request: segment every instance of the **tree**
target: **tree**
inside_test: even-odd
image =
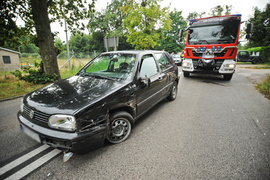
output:
[[[123,27],[123,23],[122,23],[127,16],[127,14],[124,14],[123,10],[121,10],[123,6],[125,6],[127,2],[127,0],[113,0],[109,3],[104,11],[98,12],[92,15],[88,24],[89,29],[90,33],[93,33],[104,36],[101,38],[103,44],[103,39],[105,37],[119,36],[119,44],[118,49],[121,50],[127,49],[131,49],[133,48],[131,44],[125,41],[128,39],[124,36],[126,32],[125,31]],[[100,42],[99,38],[95,38],[97,37],[93,36],[93,40],[99,40],[94,42],[95,44],[99,44]],[[104,49],[104,45],[102,44],[102,49]]]
[[[227,5],[223,6],[225,5],[221,6],[219,5],[213,8],[211,8],[211,12],[208,14],[211,16],[219,16],[223,15],[223,11],[224,13],[224,15],[228,15],[231,14],[231,11],[233,7],[231,6],[233,5]]]
[[[252,24],[253,22],[253,29],[251,38],[249,41],[248,45],[246,46],[250,47],[248,48],[253,47],[270,46],[270,33],[269,35],[270,29],[270,4],[267,4],[264,11],[259,10],[257,7],[254,10],[254,17],[250,18],[249,20]]]
[[[137,49],[149,49],[153,48],[158,44],[158,40],[160,39],[163,32],[170,29],[171,22],[172,22],[169,16],[170,14],[167,7],[163,8],[157,3],[161,0],[144,0],[140,3],[136,3],[135,1],[131,0],[123,8],[124,12],[128,14],[127,18],[123,22],[123,26],[127,29],[128,33],[126,35],[128,43],[129,42]]]
[[[180,28],[185,29],[187,26],[187,24],[182,15],[182,11],[177,11],[175,8],[174,11],[170,13],[170,19],[172,20],[171,29],[172,30],[165,31],[163,35],[164,37],[165,38],[161,38],[159,42],[160,46],[158,46],[154,49],[165,50],[169,52],[176,52],[174,53],[181,52],[184,48],[184,44],[179,45],[177,43],[179,39],[179,34]]]
[[[190,12],[186,19],[187,20],[201,18],[204,16],[205,16],[206,13],[204,12],[200,13],[194,12]]]
[[[35,41],[40,50],[40,54],[43,62],[44,68],[44,72],[51,75],[56,74],[60,80],[60,75],[57,63],[57,55],[58,51],[54,45],[54,34],[52,34],[50,27],[50,23],[54,22],[58,20],[62,26],[63,22],[60,20],[65,20],[69,28],[73,33],[81,30],[86,27],[79,21],[88,18],[93,11],[95,0],[85,8],[85,4],[80,0],[67,1],[63,0],[12,0],[14,1],[5,0],[1,1],[1,6],[3,10],[0,23],[4,27],[2,33],[1,31],[1,36],[9,33],[9,30],[12,30],[9,36],[16,35],[14,36],[18,37],[22,34],[27,32],[31,34],[35,31],[31,30],[35,27],[36,37]],[[25,28],[19,28],[14,24],[18,16],[25,22]],[[74,28],[73,26],[77,26]]]

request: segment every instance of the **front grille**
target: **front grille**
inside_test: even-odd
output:
[[[227,49],[222,50],[224,51],[219,52],[215,52],[214,55],[216,57],[224,57],[227,52]],[[194,57],[202,57],[203,53],[204,52],[197,52],[193,49],[192,48],[192,53]]]
[[[24,113],[28,115],[30,117],[31,110],[32,112],[33,110],[34,114],[32,119],[45,123],[49,122],[48,121],[48,119],[50,115],[47,114],[36,110],[35,109],[31,109],[31,108],[25,105],[23,107]]]
[[[212,65],[207,67],[205,65],[204,67],[200,66],[198,62],[200,60],[196,59],[192,59],[193,64],[194,68],[195,69],[199,69],[210,70],[214,70],[214,69],[216,70],[220,69],[220,68],[224,61],[224,59],[219,59],[213,60],[216,62]]]

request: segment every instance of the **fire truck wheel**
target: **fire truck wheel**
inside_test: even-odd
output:
[[[190,75],[190,73],[188,72],[183,72],[184,77],[189,77]]]
[[[227,75],[223,75],[224,80],[229,81],[230,81],[233,75],[234,74],[225,74]]]

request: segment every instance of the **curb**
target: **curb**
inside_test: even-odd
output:
[[[2,99],[0,99],[0,102],[2,102],[15,99],[23,97],[25,95],[19,95],[21,96],[16,96],[8,98]]]

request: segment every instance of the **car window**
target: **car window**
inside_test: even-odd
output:
[[[247,52],[240,52],[240,55],[247,55]]]
[[[162,71],[163,70],[164,70],[172,66],[172,61],[163,53],[159,53],[155,54],[158,59],[159,65]]]
[[[150,77],[158,73],[158,68],[154,58],[152,55],[144,55],[142,58],[142,63],[140,71],[140,77]]]

